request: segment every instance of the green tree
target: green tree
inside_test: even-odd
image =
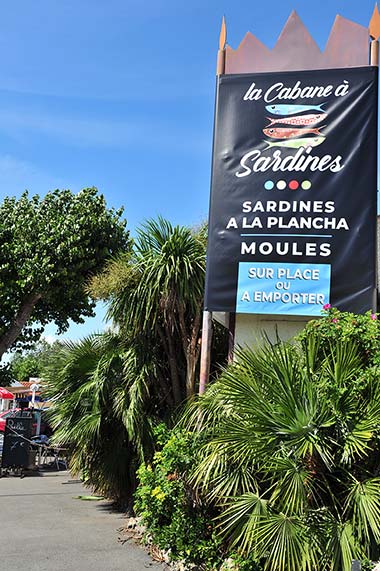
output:
[[[379,475],[380,387],[377,369],[366,368],[365,362],[355,343],[341,340],[326,346],[322,352],[317,336],[310,334],[300,346],[281,344],[256,353],[251,350],[240,351],[237,359],[190,409],[186,422],[207,436],[205,444],[200,448],[198,464],[193,474],[193,483],[197,489],[218,506],[221,512],[219,524],[226,540],[243,554],[250,553],[268,570],[279,571],[311,570],[350,571],[352,559],[378,559],[380,539],[380,480]]]
[[[76,343],[66,342],[56,349],[43,371],[44,395],[55,400],[50,412],[56,442],[69,446],[71,453],[70,467],[74,473],[83,475],[85,481],[99,492],[124,502],[130,498],[135,485],[135,473],[140,461],[149,459],[153,453],[153,439],[151,433],[151,419],[156,413],[155,384],[150,381],[153,377],[154,365],[148,361],[146,355],[140,355],[137,347],[125,345],[118,336],[111,334],[94,334]]]
[[[64,443],[72,449],[71,468],[76,472],[82,472],[89,483],[108,495],[124,499],[135,485],[136,468],[141,461],[151,460],[155,446],[151,427],[160,420],[169,420],[174,407],[182,402],[186,394],[186,380],[191,395],[195,385],[195,371],[199,355],[200,318],[202,306],[205,259],[205,228],[194,232],[188,228],[173,227],[165,220],[147,222],[139,232],[133,248],[108,261],[103,271],[92,277],[89,286],[90,295],[108,301],[109,315],[113,321],[113,334],[91,336],[77,343],[65,343],[51,358],[41,374],[47,386],[43,394],[55,399],[51,414],[57,442]],[[220,347],[227,338],[219,333],[214,353],[219,358],[221,354]],[[191,384],[187,366],[190,362]]]
[[[122,210],[107,209],[104,197],[93,187],[74,194],[68,190],[50,192],[43,198],[36,196],[30,197],[26,191],[19,199],[6,197],[0,207],[0,318],[0,357],[18,342],[34,341],[39,338],[43,326],[49,322],[56,322],[60,333],[67,329],[69,319],[81,324],[84,317],[93,315],[94,303],[85,291],[84,285],[91,275],[102,269],[105,261],[108,257],[128,248],[128,233],[125,228],[126,223],[121,218]]]
[[[14,377],[17,381],[21,382],[28,381],[30,377],[39,377],[41,372],[40,364],[37,356],[32,352],[28,352],[27,355],[16,354],[13,358],[10,364],[11,370]]]
[[[185,226],[173,226],[166,220],[159,218],[156,220],[149,220],[139,229],[131,252],[108,263],[103,273],[94,277],[90,282],[89,291],[94,296],[107,301],[109,305],[108,314],[120,328],[121,334],[128,336],[145,337],[146,352],[159,350],[165,355],[170,377],[168,396],[178,406],[185,397],[191,397],[195,393],[196,372],[200,354],[201,315],[202,311],[205,271],[206,237],[206,228],[202,227],[195,231]]]
[[[41,377],[44,368],[55,355],[57,351],[61,346],[61,342],[57,341],[52,344],[50,344],[42,338],[34,347],[21,353],[17,352],[13,355],[9,363],[9,365],[13,378],[19,382],[26,381],[31,377]]]
[[[3,363],[5,364],[0,364],[0,386],[4,387],[11,386],[16,380],[14,376],[12,368],[10,364],[11,363]]]

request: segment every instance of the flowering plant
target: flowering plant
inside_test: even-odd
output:
[[[311,333],[316,336],[320,345],[320,350],[323,351],[332,343],[338,340],[353,340],[357,345],[364,360],[367,366],[375,366],[380,365],[380,321],[377,314],[370,311],[364,314],[356,314],[348,312],[342,312],[328,304],[323,307],[322,314],[322,318],[310,321],[298,337],[299,340],[306,340]]]
[[[193,563],[210,562],[209,568],[213,568],[213,563],[219,560],[221,554],[219,550],[221,542],[216,536],[215,527],[212,516],[194,495],[187,481],[190,470],[194,464],[199,446],[200,435],[177,429],[169,430],[163,425],[159,425],[156,430],[156,443],[161,449],[155,453],[152,465],[142,464],[138,470],[139,484],[136,492],[135,511],[141,517],[154,544],[161,549],[170,550],[171,559],[183,559]]]

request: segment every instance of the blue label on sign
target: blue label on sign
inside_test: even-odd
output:
[[[331,267],[327,264],[261,263],[239,262],[239,270],[236,309],[236,313],[270,314],[320,316],[324,305],[330,303],[330,289]]]

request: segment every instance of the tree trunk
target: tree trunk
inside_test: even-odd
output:
[[[157,377],[166,402],[169,409],[172,409],[174,406],[173,385],[172,381],[169,385],[166,378],[162,376],[160,369],[157,374]],[[160,338],[162,345],[162,347],[167,356],[169,361],[169,354],[168,345],[162,327],[158,324],[156,324],[156,329]]]
[[[173,398],[175,406],[179,406],[182,402],[182,398],[180,382],[176,358],[176,354],[174,346],[173,341],[168,325],[165,325],[165,336],[161,328],[157,328],[162,341],[163,346],[168,358],[172,389]]]
[[[29,319],[37,302],[42,298],[42,294],[38,293],[33,293],[26,296],[22,303],[20,308],[8,330],[0,339],[0,360],[5,352],[9,350],[20,334],[25,325]]]
[[[191,354],[188,353],[186,360],[187,364],[186,379],[186,394],[187,398],[192,398],[195,394],[195,378],[196,368],[198,360],[197,355]]]
[[[192,398],[195,394],[195,389],[196,369],[199,359],[200,353],[199,336],[200,332],[201,316],[200,311],[196,312],[191,330],[191,334],[190,341],[188,344],[186,354],[187,369],[186,376],[186,392],[187,398]]]
[[[171,384],[168,383],[167,378],[164,378],[160,371],[158,371],[157,376],[158,382],[160,386],[162,394],[162,399],[160,402],[164,401],[166,403],[166,407],[170,410],[174,407],[173,393]]]
[[[197,311],[194,317],[190,333],[187,329],[183,304],[179,303],[177,304],[179,321],[183,351],[186,359],[186,398],[192,398],[195,393],[195,382],[196,368],[199,358],[200,351],[198,342],[199,338],[201,319],[201,315],[200,310]]]

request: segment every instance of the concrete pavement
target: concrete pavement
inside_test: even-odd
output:
[[[0,571],[144,571],[148,569],[162,569],[159,564],[153,563],[147,553],[132,542],[122,544],[117,541],[118,536],[117,529],[123,526],[124,520],[122,514],[114,512],[108,502],[81,501],[73,497],[91,493],[76,482],[70,481],[71,477],[68,472],[47,473],[44,477],[35,476],[22,479],[10,477],[0,479]]]

